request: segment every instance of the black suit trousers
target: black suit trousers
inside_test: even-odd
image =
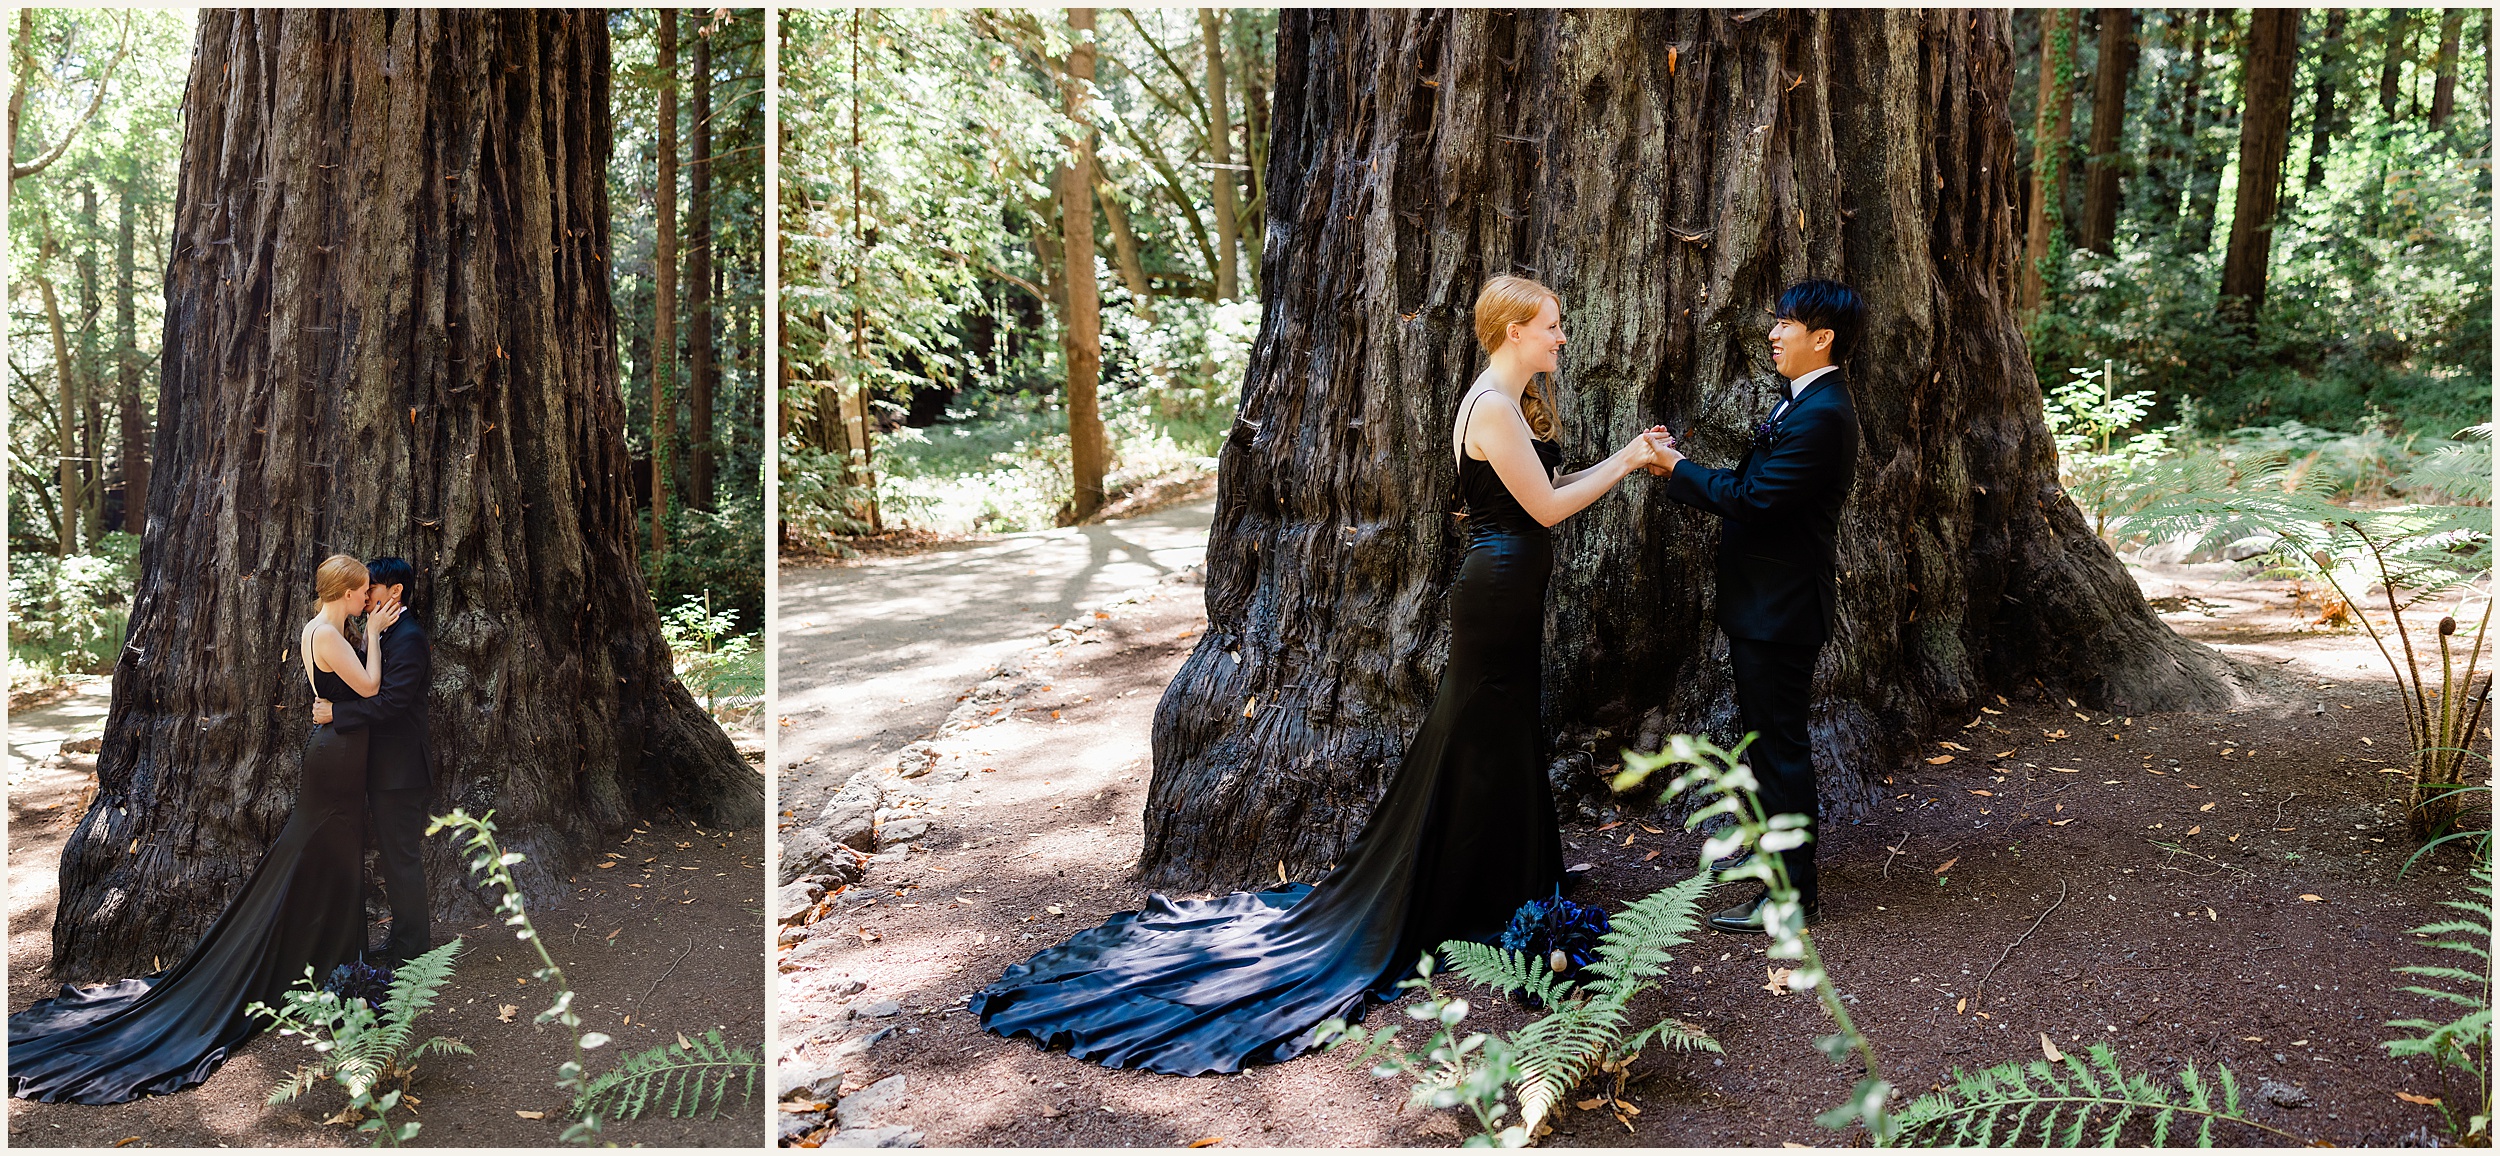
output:
[[[431,787],[372,790],[367,795],[383,879],[392,914],[391,933],[383,949],[388,956],[402,960],[422,954],[430,948],[430,907],[421,853],[431,794]]]
[[[1782,854],[1790,877],[1809,905],[1819,896],[1814,857],[1820,834],[1813,822],[1819,815],[1818,794],[1810,750],[1809,722],[1812,681],[1821,641],[1807,644],[1729,637],[1739,713],[1744,729],[1758,734],[1745,759],[1759,782],[1758,798],[1766,814],[1798,813],[1809,817],[1808,831],[1817,839]]]

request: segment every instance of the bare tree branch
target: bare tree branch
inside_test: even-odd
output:
[[[38,158],[22,165],[12,161],[9,172],[9,182],[39,173],[61,157],[83,128],[99,110],[108,90],[115,69],[127,55],[133,19],[126,13],[123,20],[121,40],[113,57],[107,64],[87,108],[51,148]],[[21,8],[20,41],[20,74],[11,98],[8,129],[10,154],[14,158],[27,74],[32,69],[31,12]]]

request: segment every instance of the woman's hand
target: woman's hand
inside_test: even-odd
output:
[[[366,619],[366,632],[369,639],[376,638],[395,624],[404,610],[404,606],[394,598],[369,613]]]

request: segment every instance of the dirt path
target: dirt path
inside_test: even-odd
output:
[[[1010,535],[852,563],[785,566],[782,574],[778,644],[782,729],[779,807],[810,816],[851,776],[936,726],[964,688],[978,682],[1002,661],[1039,642],[1052,627],[1121,592],[1195,566],[1202,557],[1214,504],[1203,500],[1118,522]]]
[[[592,1061],[593,1072],[667,1040],[718,1026],[727,1042],[761,1053],[765,978],[756,954],[763,917],[763,832],[707,829],[669,817],[630,833],[613,848],[622,867],[581,872],[573,896],[531,897],[531,914],[575,988],[588,1026],[616,1039]],[[557,1147],[566,1106],[554,1085],[556,1066],[572,1057],[569,1037],[530,1023],[549,998],[545,987],[526,980],[537,961],[496,920],[437,928],[437,935],[462,935],[468,944],[436,1010],[418,1022],[426,1032],[461,1039],[478,1054],[425,1060],[413,1087],[423,1146]],[[361,1141],[347,1127],[321,1122],[344,1106],[344,1096],[328,1086],[290,1105],[266,1106],[265,1095],[306,1054],[300,1041],[264,1034],[246,1043],[203,1086],[111,1107],[8,1101],[10,1146],[352,1147]],[[101,718],[102,682],[90,694],[10,718],[8,1007],[14,1012],[58,991],[47,975],[59,855],[95,787],[92,751],[19,758],[17,751],[36,749],[46,719]],[[768,1090],[760,1079],[753,1100],[732,1096],[720,1118],[670,1119],[663,1112],[607,1126],[607,1138],[620,1143],[665,1146],[753,1146],[763,1133]]]
[[[2397,777],[2380,773],[2404,747],[2403,719],[2366,638],[2306,631],[2284,585],[2234,580],[2227,566],[2163,566],[2138,573],[2182,633],[2306,681],[2300,699],[2218,713],[2113,718],[2021,695],[1936,740],[1971,747],[1952,762],[1901,773],[1891,815],[1829,832],[1820,947],[1894,1083],[1917,1095],[1953,1068],[2039,1057],[2044,1034],[2064,1049],[2109,1042],[2131,1068],[2163,1075],[2226,1063],[2251,1091],[2273,1080],[2258,1116],[2301,1135],[2348,1146],[2442,1137],[2436,1109],[2398,1099],[2464,1094],[2428,1063],[2385,1056],[2386,1020],[2436,1013],[2391,966],[2450,962],[2405,931],[2445,914],[2436,902],[2468,891],[2461,856],[2443,856],[2398,881],[2407,854]],[[876,1122],[919,1132],[928,1146],[1170,1146],[1217,1137],[1221,1146],[1448,1146],[1462,1137],[1455,1113],[1401,1110],[1405,1090],[1322,1054],[1228,1078],[1183,1079],[1104,1069],[978,1032],[962,1001],[1014,961],[1145,898],[1133,881],[1155,703],[1204,622],[1201,591],[1189,587],[1117,608],[1088,636],[1027,654],[1020,693],[982,725],[932,742],[939,763],[963,774],[918,810],[931,830],[783,933],[781,1027],[785,1087],[822,1081],[782,1105],[787,1141],[819,1141],[809,1102],[901,1075],[903,1093],[878,1105]],[[1680,951],[1668,990],[1645,1007],[1698,1020],[1724,1044],[1724,1055],[1647,1053],[1626,1092],[1642,1112],[1628,1126],[1603,1112],[1566,1111],[1546,1145],[1767,1145],[1848,1142],[1812,1123],[1853,1080],[1811,1048],[1828,1023],[1810,999],[1772,990],[1758,940],[1704,934]],[[1626,813],[1623,826],[1565,828],[1571,855],[1596,866],[1582,899],[1614,909],[1693,870],[1699,841],[1654,816]],[[1476,992],[1474,1026],[1515,1031],[1529,1015]]]

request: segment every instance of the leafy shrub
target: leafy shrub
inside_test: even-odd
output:
[[[70,674],[109,674],[126,635],[129,605],[137,583],[138,536],[114,531],[96,541],[93,553],[58,557],[22,551],[11,553],[8,582],[9,646],[13,666],[25,667],[33,677],[56,678]]]
[[[725,496],[714,510],[672,508],[666,517],[668,549],[657,557],[646,552],[642,558],[651,597],[660,608],[707,599],[716,608],[734,612],[742,622],[760,626],[763,620],[764,601],[762,508],[760,496]]]
[[[1422,1052],[1411,1052],[1397,1045],[1398,1025],[1368,1030],[1335,1017],[1319,1025],[1318,1036],[1332,1051],[1354,1049],[1356,1064],[1371,1063],[1374,1077],[1387,1078],[1403,1075],[1413,1081],[1408,1106],[1441,1109],[1464,1106],[1476,1119],[1478,1132],[1463,1143],[1463,1147],[1523,1147],[1531,1137],[1532,1125],[1503,1126],[1501,1121],[1509,1113],[1505,1090],[1522,1076],[1515,1048],[1497,1036],[1479,1032],[1460,1038],[1456,1032],[1471,1008],[1465,999],[1444,997],[1432,988],[1433,960],[1428,952],[1419,961],[1417,977],[1399,982],[1398,988],[1426,992],[1430,997],[1407,1008],[1408,1017],[1434,1026]]]
[[[676,676],[718,719],[724,695],[733,700],[759,699],[764,691],[759,631],[737,634],[738,612],[734,609],[715,609],[708,598],[690,597],[661,616],[662,633],[672,652]]]

